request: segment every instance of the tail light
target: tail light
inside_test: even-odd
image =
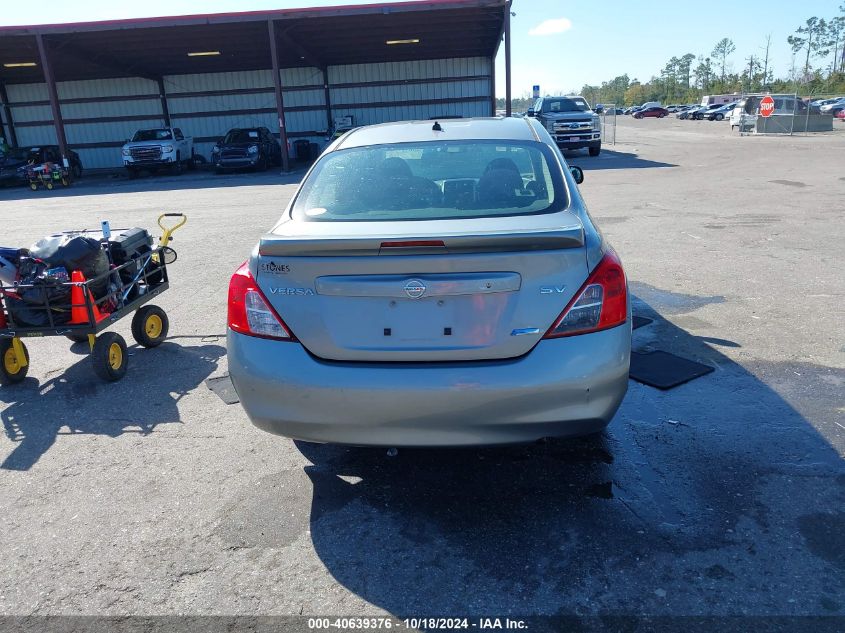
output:
[[[609,250],[543,338],[556,338],[599,331],[623,324],[627,318],[627,288],[625,274],[620,260],[614,251]]]
[[[257,284],[245,261],[235,272],[230,280],[228,296],[228,326],[235,332],[252,336],[264,338],[291,341],[295,340],[292,334],[279,316],[269,303]]]

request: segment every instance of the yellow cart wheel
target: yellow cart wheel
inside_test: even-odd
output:
[[[52,190],[53,189],[53,185],[52,181],[49,180],[45,182],[45,185],[48,190]]]
[[[94,372],[104,380],[113,382],[121,379],[126,374],[128,363],[128,355],[125,341],[121,335],[113,332],[105,332],[96,338],[91,355]]]
[[[169,327],[169,321],[167,315],[160,307],[147,304],[138,309],[133,317],[132,324],[132,333],[133,337],[138,344],[144,347],[151,348],[160,345],[166,338]]]
[[[33,182],[30,182],[29,186],[32,191],[36,191],[38,187],[37,183]]]
[[[13,339],[4,339],[0,340],[0,385],[8,385],[18,383],[22,381],[26,378],[29,367],[29,360],[28,351],[22,341],[18,340],[18,347],[17,351]],[[23,358],[19,357],[22,351]]]

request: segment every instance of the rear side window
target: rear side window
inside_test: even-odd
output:
[[[309,176],[295,202],[292,211],[293,219],[308,221],[391,221],[447,219],[523,215],[555,212],[567,207],[568,201],[559,167],[550,148],[542,143],[522,143],[510,141],[447,141],[370,146],[336,151],[323,157]]]

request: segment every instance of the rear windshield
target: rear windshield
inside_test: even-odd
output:
[[[172,140],[172,134],[170,130],[166,129],[153,129],[149,130],[138,130],[131,141],[139,142],[162,140]]]
[[[566,207],[568,200],[559,167],[550,148],[544,144],[507,141],[446,141],[368,146],[336,151],[323,156],[307,179],[292,208],[292,218],[305,221],[380,221],[425,220],[507,216],[556,212]]]

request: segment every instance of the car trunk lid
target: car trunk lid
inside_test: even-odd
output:
[[[583,229],[577,216],[566,212],[517,218],[398,222],[285,222],[261,240],[252,270],[262,291],[299,340],[312,354],[328,360],[385,362],[460,361],[513,358],[529,352],[588,276]]]

